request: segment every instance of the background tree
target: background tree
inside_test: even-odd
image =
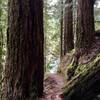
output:
[[[17,1],[19,0],[12,1],[14,0],[9,0],[8,5],[9,5],[8,16],[8,25],[7,42],[7,46],[8,48],[7,53],[7,57],[5,71],[5,78],[4,89],[5,87],[4,99],[2,100],[32,100],[37,98],[35,97],[41,97],[43,94],[43,85],[44,71],[43,67],[44,63],[43,48],[44,39],[43,30],[43,1],[41,0],[25,0]]]
[[[99,38],[95,38],[94,33],[95,33],[94,22],[94,1],[96,0],[77,0],[78,2],[77,1],[78,12],[78,16],[77,20],[78,20],[77,24],[76,39],[76,50],[74,54],[74,55],[71,53],[65,58],[67,63],[65,64],[68,68],[62,70],[65,70],[64,76],[65,74],[67,79],[68,77],[70,80],[70,81],[68,80],[65,87],[63,88],[64,90],[62,97],[65,97],[62,99],[67,100],[78,100],[76,99],[85,100],[99,100],[100,98],[98,95],[99,93],[100,95],[100,86],[97,84],[100,84],[99,72],[100,68],[100,49],[96,48],[100,46],[100,44],[98,45],[100,39]],[[88,52],[87,53],[85,49],[87,49]],[[71,57],[69,56],[70,54],[71,56]],[[94,41],[95,39],[95,43]],[[65,62],[64,60],[63,62]],[[67,75],[66,74],[67,71]],[[70,77],[71,75],[71,79]],[[97,52],[99,53],[96,53]],[[70,59],[72,60],[69,60]],[[67,61],[68,60],[70,61]]]
[[[61,34],[60,38],[61,46],[61,54],[60,52],[61,59],[64,55],[64,24],[63,26],[64,22],[64,2],[65,1],[61,0],[61,17],[60,21],[61,27]]]
[[[85,53],[88,53],[85,51],[89,51],[90,47],[91,49],[92,44],[94,41],[95,26],[94,25],[94,4],[93,0],[78,0],[77,3],[77,19],[76,34],[76,43],[75,47],[76,46],[74,55],[72,63],[71,67],[72,66],[73,66],[73,70],[71,70],[71,73],[69,69],[67,73],[68,77],[68,81],[69,80],[73,77],[74,73],[78,66],[80,57]]]
[[[65,7],[64,20],[64,55],[68,52],[72,50],[74,47],[74,42],[73,38],[74,40],[73,33],[73,1],[71,0],[66,0],[65,3]]]
[[[76,35],[76,48],[90,48],[90,46],[92,43],[94,39],[94,33],[95,29],[94,22],[94,4],[93,0],[78,0],[78,3],[77,8],[78,6],[77,10],[78,8],[77,14],[78,12],[77,16],[78,14],[77,30]]]

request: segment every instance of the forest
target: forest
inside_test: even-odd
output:
[[[0,0],[0,100],[100,100],[100,0]]]

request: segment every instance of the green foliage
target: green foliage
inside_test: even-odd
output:
[[[100,69],[100,57],[98,56],[90,62],[86,64],[82,65],[79,65],[76,71],[75,75],[72,79],[72,80],[69,81],[63,89],[63,94],[64,98],[68,98],[66,99],[71,100],[69,98],[75,94],[76,92],[77,96],[81,94],[78,94],[80,90],[81,93],[84,93],[86,90],[88,92],[87,88],[88,89],[92,90],[91,89],[92,85],[95,84],[96,81],[100,79],[98,78],[100,77],[98,77]],[[96,77],[96,80],[95,79]],[[92,82],[94,83],[91,83]]]
[[[60,17],[59,17],[61,12],[60,11],[60,7],[59,3],[60,5],[60,0],[54,0],[56,1],[52,0],[44,0],[44,26],[45,42],[45,48],[46,64],[46,70],[47,72],[51,70],[49,69],[52,69],[52,67],[50,67],[50,65],[56,56],[56,58],[59,58],[60,52],[60,44],[59,46],[60,42]]]
[[[4,67],[3,67],[5,59],[6,47],[6,36],[7,22],[7,0],[0,0],[0,100],[2,100],[2,87],[3,73]]]
[[[96,30],[100,30],[100,22],[96,22],[95,24],[95,28]]]
[[[7,23],[7,0],[0,0],[0,63],[2,63],[2,58],[4,57],[6,49],[6,37]]]
[[[95,23],[95,28],[96,30],[100,30],[100,8],[98,8],[98,3],[97,1],[95,7],[94,11]]]

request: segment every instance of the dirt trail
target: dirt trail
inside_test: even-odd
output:
[[[55,74],[50,74],[47,79],[46,79],[44,84],[45,88],[44,91],[45,89],[45,96],[43,100],[62,100],[60,96],[60,95],[62,92],[62,88],[64,85],[65,81],[63,77],[63,76]]]

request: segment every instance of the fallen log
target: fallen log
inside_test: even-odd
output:
[[[75,72],[75,74],[73,78],[69,81],[68,82],[64,88],[63,89],[63,94],[62,92],[61,96],[63,99],[64,100],[96,100],[94,99],[100,92],[100,56],[98,56],[90,62],[86,64],[82,65],[79,65]]]

